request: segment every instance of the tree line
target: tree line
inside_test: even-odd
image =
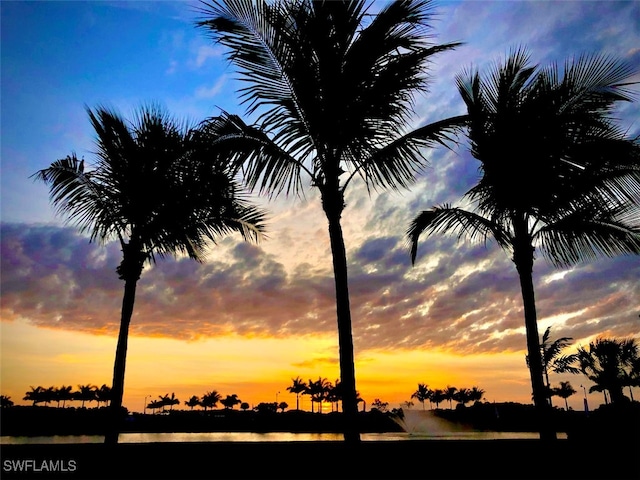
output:
[[[631,65],[603,55],[583,55],[566,62],[564,67],[535,65],[524,47],[512,50],[504,62],[497,62],[487,76],[468,68],[454,79],[467,113],[411,129],[415,94],[427,90],[432,56],[458,48],[461,43],[430,44],[434,4],[428,0],[387,3],[373,16],[364,1],[351,2],[212,0],[201,4],[202,19],[195,24],[222,46],[244,83],[239,97],[257,123],[248,126],[238,115],[226,113],[186,128],[157,107],[144,108],[131,123],[108,108],[87,109],[90,121],[97,134],[97,162],[89,170],[74,154],[55,162],[35,175],[49,186],[53,205],[92,240],[121,242],[122,260],[116,272],[125,285],[114,367],[112,413],[119,416],[123,397],[127,343],[137,284],[145,265],[164,255],[184,254],[201,261],[209,242],[234,231],[250,242],[264,237],[266,213],[244,199],[243,189],[272,195],[304,193],[303,177],[318,191],[327,223],[333,262],[345,441],[358,442],[356,388],[346,249],[342,228],[346,189],[358,179],[370,190],[409,188],[427,165],[425,149],[440,145],[451,148],[463,134],[469,139],[472,157],[479,162],[479,179],[460,202],[472,209],[443,204],[417,214],[405,233],[411,245],[411,259],[415,263],[421,234],[451,233],[477,240],[494,239],[513,261],[521,288],[533,401],[540,414],[540,438],[554,439],[540,348],[532,271],[536,248],[555,267],[565,267],[598,257],[640,253],[637,210],[640,191],[640,144],[617,125],[610,113],[620,101],[633,101],[628,82],[635,72]],[[104,441],[117,442],[116,420]]]

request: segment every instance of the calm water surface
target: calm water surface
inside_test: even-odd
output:
[[[262,433],[240,432],[208,432],[204,433],[124,433],[119,435],[119,443],[193,442],[275,442],[290,441],[294,442],[305,441],[343,441],[343,434],[327,433],[294,433],[280,432]],[[420,433],[368,433],[360,435],[363,441],[371,441],[426,440],[430,439],[439,440],[458,440],[535,439],[539,438],[539,434],[532,432],[501,432],[479,431],[457,431],[434,434]],[[74,435],[66,436],[0,436],[0,444],[58,444],[103,443],[104,436]],[[566,438],[566,434],[558,433],[558,438]]]

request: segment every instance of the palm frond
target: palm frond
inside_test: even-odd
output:
[[[637,205],[626,205],[611,211],[605,211],[594,208],[578,210],[564,217],[553,223],[542,226],[536,233],[535,237],[539,241],[541,250],[545,258],[556,267],[567,267],[583,261],[593,260],[601,256],[611,257],[627,254],[640,255],[640,225]]]
[[[506,232],[502,230],[501,226],[492,220],[467,210],[445,205],[421,212],[411,223],[406,235],[409,244],[412,263],[415,263],[419,238],[422,233],[451,233],[456,234],[458,238],[465,236],[471,240],[479,240],[486,241],[487,238],[492,237],[503,247],[510,244],[510,239]]]

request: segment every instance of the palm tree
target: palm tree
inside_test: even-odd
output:
[[[472,386],[469,392],[469,398],[471,402],[479,402],[483,397],[485,392],[486,391],[476,386]]]
[[[226,409],[233,409],[234,406],[242,403],[242,401],[238,398],[237,394],[233,394],[231,395],[227,395],[226,398],[220,400],[220,402],[225,408]]]
[[[72,387],[63,385],[56,390],[56,399],[58,402],[62,401],[62,406],[64,409],[66,402],[66,401],[70,401],[73,400]]]
[[[153,400],[148,404],[146,408],[153,410],[157,410],[161,408],[164,410],[164,403],[160,400]]]
[[[96,400],[96,394],[97,386],[89,384],[84,385],[78,385],[78,391],[74,394],[75,399],[81,401],[81,408],[84,408],[85,402],[89,402]]]
[[[433,392],[426,384],[419,383],[417,390],[410,397],[417,399],[422,405],[423,411],[425,407],[424,405],[425,401],[430,399]]]
[[[34,406],[43,401],[43,396],[44,388],[41,386],[34,387],[30,386],[31,390],[27,392],[23,398],[25,400],[32,401]]]
[[[407,131],[412,116],[415,96],[426,91],[428,66],[433,55],[454,48],[457,44],[434,45],[429,43],[433,3],[429,0],[386,2],[374,16],[367,1],[320,1],[212,0],[203,4],[203,18],[197,25],[204,28],[214,40],[227,48],[228,58],[238,69],[245,86],[239,92],[249,115],[257,114],[256,126],[248,126],[238,116],[226,115],[226,122],[212,122],[211,127],[224,133],[225,143],[243,165],[247,184],[273,196],[285,193],[301,194],[303,175],[308,177],[310,186],[318,189],[327,220],[333,261],[341,380],[343,384],[344,441],[358,442],[356,386],[346,251],[341,222],[345,206],[345,191],[354,179],[360,178],[369,190],[383,188],[397,189],[407,187],[426,164],[423,147],[446,142],[462,121],[458,117]]]
[[[450,409],[452,409],[452,402],[455,398],[456,394],[458,390],[456,387],[453,387],[448,385],[444,390],[443,395],[444,393],[444,399],[448,401],[450,405]]]
[[[97,135],[97,163],[91,172],[74,154],[51,164],[49,168],[39,171],[35,176],[49,185],[52,203],[84,232],[89,232],[91,241],[98,240],[103,243],[117,238],[122,248],[122,260],[116,271],[120,279],[125,282],[113,375],[110,430],[105,437],[106,443],[117,443],[123,395],[128,335],[133,310],[137,284],[146,262],[155,262],[155,258],[182,253],[196,260],[202,260],[208,242],[231,232],[239,232],[245,240],[258,240],[263,230],[264,214],[246,202],[239,193],[239,188],[233,179],[236,172],[227,162],[219,160],[210,133],[181,124],[155,105],[140,108],[133,122],[128,122],[117,113],[107,108],[87,109],[90,121]]]
[[[331,386],[331,384],[326,378],[318,377],[318,380],[314,381],[310,379],[308,383],[308,392],[311,398],[312,406],[312,413],[313,411],[313,404],[314,402],[318,403],[318,413],[322,414],[322,402],[325,401],[328,392]]]
[[[487,78],[481,78],[478,72],[465,71],[457,77],[457,85],[469,113],[468,135],[472,154],[480,163],[481,180],[463,196],[474,209],[442,205],[423,212],[414,219],[407,233],[412,246],[411,257],[415,261],[420,233],[451,232],[480,241],[493,236],[501,248],[510,253],[519,277],[523,301],[527,349],[534,402],[540,417],[541,439],[555,439],[555,432],[551,425],[540,349],[532,272],[536,246],[550,263],[557,267],[568,266],[597,257],[640,252],[640,232],[637,209],[640,192],[640,144],[638,139],[628,139],[612,120],[610,114],[617,101],[632,99],[623,82],[632,74],[631,68],[618,61],[602,56],[582,56],[566,63],[561,79],[555,64],[543,69],[531,66],[525,49],[512,51],[505,64],[498,64]]]
[[[0,408],[4,409],[5,408],[9,408],[13,406],[14,402],[12,401],[10,396],[2,395],[0,395]]]
[[[550,340],[550,331],[551,327],[547,327],[543,335],[540,346],[543,371],[546,383],[547,391],[550,393],[548,397],[549,403],[552,407],[552,394],[554,391],[551,387],[549,376],[549,370],[559,373],[579,373],[578,368],[571,366],[575,359],[575,354],[567,355],[562,355],[562,351],[566,348],[571,345],[572,337],[561,337],[552,342]]]
[[[467,388],[460,388],[454,393],[453,398],[453,399],[459,403],[459,405],[466,406],[466,404],[472,401],[471,394],[471,390]]]
[[[204,394],[202,398],[201,404],[205,411],[208,408],[214,408],[219,401],[220,401],[222,397],[218,392],[214,390],[215,391],[210,391]]]
[[[102,386],[96,389],[95,393],[97,402],[99,407],[100,403],[104,402],[106,406],[111,400],[111,389],[108,385],[104,384]]]
[[[186,406],[190,407],[191,411],[195,407],[202,404],[199,397],[195,395],[193,395],[190,399],[184,402]]]
[[[553,394],[556,395],[565,400],[565,408],[567,412],[569,410],[568,403],[567,399],[571,396],[576,393],[576,390],[571,386],[570,382],[566,381],[561,381],[560,386],[553,389]]]
[[[436,404],[436,409],[440,408],[439,407],[439,404],[443,402],[446,398],[445,393],[442,389],[435,389],[432,394],[431,397],[432,401]]]
[[[307,384],[298,376],[294,379],[292,379],[292,385],[286,388],[290,393],[294,393],[296,396],[296,410],[299,410],[299,395],[303,393],[307,390]]]
[[[596,384],[589,391],[608,391],[611,403],[616,403],[624,401],[623,387],[627,386],[630,373],[639,360],[639,348],[634,338],[620,340],[616,339],[599,338],[589,344],[588,348],[580,346],[577,351],[577,361],[580,371],[590,380]]]

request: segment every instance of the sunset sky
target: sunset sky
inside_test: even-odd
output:
[[[1,363],[0,392],[19,404],[29,387],[111,383],[123,286],[115,272],[121,253],[117,244],[95,245],[53,213],[45,186],[28,177],[71,152],[93,162],[94,136],[84,106],[111,105],[128,117],[144,102],[159,101],[175,116],[198,121],[224,110],[244,115],[244,106],[238,104],[233,71],[217,47],[195,26],[197,2],[143,1],[39,2],[1,1],[1,311]],[[145,401],[173,391],[181,401],[214,389],[224,395],[235,393],[247,403],[284,401],[295,408],[295,395],[285,391],[293,379],[339,378],[335,304],[328,233],[317,192],[307,188],[304,198],[254,199],[269,210],[268,238],[255,246],[232,236],[221,239],[202,265],[187,259],[166,259],[145,268],[139,284],[128,351],[124,406],[141,412]],[[424,382],[432,388],[479,386],[488,401],[531,402],[529,373],[525,363],[524,320],[517,273],[508,256],[493,243],[476,245],[440,235],[421,240],[416,265],[412,267],[404,235],[412,218],[422,210],[445,202],[454,203],[477,180],[477,165],[464,144],[452,151],[440,148],[425,152],[431,164],[409,191],[368,193],[362,184],[351,185],[343,218],[349,267],[357,388],[369,406],[377,397],[397,408]],[[460,41],[465,45],[436,57],[429,94],[417,99],[415,126],[464,113],[463,103],[455,88],[454,75],[472,65],[484,70],[514,47],[526,45],[534,62],[544,65],[584,53],[599,52],[619,56],[640,71],[640,1],[441,1],[433,31],[437,43]],[[586,345],[597,336],[640,339],[640,257],[624,256],[582,264],[559,272],[538,257],[534,269],[540,335],[551,325],[552,338],[573,337],[575,346]],[[621,105],[616,116],[632,137],[640,134],[640,102]],[[551,375],[552,385],[568,379],[579,393],[568,399],[572,408],[582,409],[583,389],[593,385],[582,375]],[[603,401],[601,394],[587,396],[593,408]],[[307,397],[301,407],[311,409]]]

